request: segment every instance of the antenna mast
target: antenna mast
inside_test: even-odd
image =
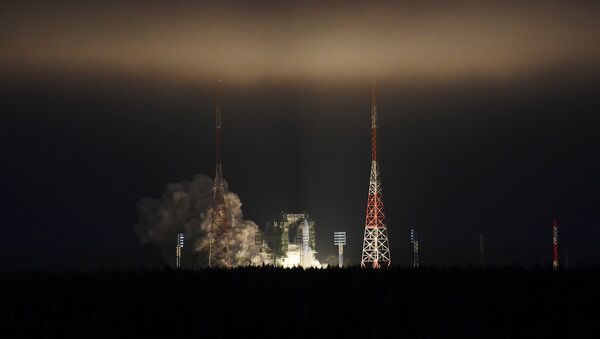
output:
[[[209,260],[209,267],[231,267],[227,238],[230,232],[231,228],[228,222],[228,211],[225,202],[225,191],[224,182],[222,174],[221,141],[221,132],[222,128],[221,121],[222,99],[221,92],[221,81],[219,81],[215,105],[216,121],[215,127],[216,133],[216,169],[213,190],[213,204],[210,235]]]
[[[485,265],[484,256],[484,235],[483,231],[480,231],[479,236],[479,242],[480,258],[480,262],[481,266],[483,266]]]
[[[553,270],[558,270],[559,266],[558,244],[558,221],[556,215],[553,219],[552,230],[552,236],[553,242],[552,240],[553,250],[553,259],[552,266]]]
[[[381,199],[382,195],[381,185],[379,177],[379,170],[377,160],[377,140],[378,118],[376,99],[376,85],[373,81],[371,100],[371,139],[372,143],[371,154],[371,169],[368,200],[366,212],[365,230],[364,235],[361,262],[361,267],[368,267],[372,268],[389,267],[391,264],[391,260],[388,242],[387,229],[384,223],[385,216],[383,210],[384,206]]]
[[[413,267],[415,268],[419,267],[419,243],[417,233],[415,229],[411,229],[411,242],[413,245]]]

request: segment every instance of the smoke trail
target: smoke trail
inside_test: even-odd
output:
[[[196,175],[192,181],[169,184],[159,199],[143,198],[138,205],[138,220],[134,225],[134,230],[142,243],[152,243],[158,247],[166,260],[174,257],[174,246],[177,233],[184,233],[186,244],[186,253],[193,258],[195,265],[200,266],[206,265],[208,247],[210,243],[210,233],[212,209],[213,187],[213,181],[207,175]],[[244,219],[241,208],[242,204],[239,198],[235,193],[227,192],[227,183],[225,182],[226,193],[225,202],[229,213],[228,218],[232,230],[227,239],[233,266],[252,265],[259,265],[264,262],[265,256],[259,252],[259,248],[255,243],[255,237],[259,227],[253,222]]]

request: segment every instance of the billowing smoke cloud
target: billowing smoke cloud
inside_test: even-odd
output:
[[[252,221],[248,220],[244,220],[241,208],[242,204],[238,196],[228,191],[225,196],[225,202],[229,214],[228,221],[232,225],[232,230],[227,240],[230,252],[232,265],[235,266],[260,265],[265,262],[265,256],[259,253],[259,249],[255,242],[258,226]],[[201,225],[201,230],[203,235],[196,243],[196,250],[207,252],[210,242],[209,232],[211,227],[212,206],[210,206],[206,213]]]
[[[185,252],[189,260],[193,260],[195,266],[203,266],[207,264],[207,254],[210,241],[210,233],[212,209],[213,181],[207,175],[196,175],[192,181],[184,181],[168,185],[159,199],[143,198],[138,205],[138,220],[133,226],[142,243],[150,243],[156,245],[161,251],[166,260],[174,257],[176,234],[182,232],[185,236]],[[241,208],[242,204],[238,196],[231,192],[227,192],[225,198],[228,214],[228,220],[232,227],[232,231],[227,239],[233,266],[252,265],[259,265],[264,263],[264,258],[255,242],[255,237],[258,231],[258,227],[254,222],[244,219]]]

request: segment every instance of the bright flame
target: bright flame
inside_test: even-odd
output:
[[[315,257],[315,252],[310,249],[309,255],[303,266],[301,259],[301,255],[302,247],[294,244],[288,244],[288,250],[285,257],[279,259],[276,265],[285,268],[301,267],[306,268],[325,268],[328,266],[325,264],[321,264]]]

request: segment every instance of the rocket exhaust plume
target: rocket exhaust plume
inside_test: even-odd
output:
[[[161,197],[157,199],[147,198],[142,199],[138,205],[138,220],[134,225],[134,229],[143,244],[149,243],[158,247],[162,254],[165,262],[173,263],[173,240],[177,233],[184,233],[185,241],[191,245],[187,247],[185,255],[190,257],[186,262],[195,262],[198,267],[208,266],[208,247],[211,242],[211,233],[214,183],[208,176],[199,174],[190,181],[184,181],[167,185]],[[237,194],[226,191],[227,183],[223,182],[225,188],[224,201],[229,213],[228,219],[231,229],[225,239],[229,248],[231,267],[254,265],[262,265],[265,259],[255,242],[255,236],[258,231],[258,226],[252,221],[243,219],[242,204]]]

